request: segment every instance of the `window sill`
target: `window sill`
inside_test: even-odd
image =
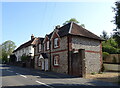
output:
[[[57,49],[61,47],[59,46],[57,47],[53,47],[53,49]]]

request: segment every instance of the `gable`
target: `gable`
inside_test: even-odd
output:
[[[75,23],[73,23],[71,29],[69,33],[74,35],[78,35],[82,37],[92,38],[93,39],[102,40],[102,39],[93,33],[84,28],[80,26]]]
[[[45,42],[49,40],[49,39],[47,35],[46,35],[43,41],[43,43],[47,43]]]
[[[75,35],[83,37],[95,39],[101,41],[103,40],[98,36],[84,28],[77,24],[73,22],[71,22],[65,25],[60,28],[58,33],[60,37],[66,36],[69,35]]]
[[[59,38],[60,37],[58,33],[56,32],[58,31],[54,31],[52,35],[51,40],[55,38]]]

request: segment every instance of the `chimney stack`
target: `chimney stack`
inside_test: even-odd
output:
[[[58,25],[54,27],[56,28],[54,29],[59,29],[60,27],[60,25]]]
[[[34,39],[34,35],[32,33],[31,38],[31,40]]]

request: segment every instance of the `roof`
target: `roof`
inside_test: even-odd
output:
[[[40,41],[42,43],[44,39],[45,38],[39,37],[38,36],[38,41]]]
[[[49,39],[50,39],[53,33],[52,31],[51,33],[47,35]]]
[[[31,45],[35,45],[36,44],[36,40],[39,38],[34,38],[32,39],[27,42],[26,42],[18,47],[17,49],[12,52],[15,52],[21,49]]]
[[[102,39],[93,33],[84,28],[77,24],[73,22],[71,22],[65,25],[60,28],[59,29],[58,33],[60,37],[65,36],[70,34],[71,35],[77,35],[78,36],[90,38],[98,40],[102,40]]]

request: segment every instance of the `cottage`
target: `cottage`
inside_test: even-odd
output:
[[[34,45],[35,45],[37,40],[39,39],[37,38],[32,35],[31,36],[31,40],[30,40],[27,42],[26,42],[18,47],[17,49],[12,52],[15,54],[16,58],[16,62],[20,62],[21,60],[21,58],[24,54],[24,56],[28,56],[28,61],[26,62],[26,66],[29,67],[35,68],[34,67]]]
[[[54,31],[47,35],[46,35],[44,39],[43,38],[39,38],[39,42],[37,44],[35,48],[35,67],[36,69],[45,70],[45,71],[50,70],[55,72],[68,74],[78,76],[83,76],[88,73],[97,72],[99,72],[101,68],[102,60],[102,51],[101,38],[75,23],[73,22],[71,22],[61,27],[57,26],[54,30]],[[39,51],[40,49],[40,53]]]

